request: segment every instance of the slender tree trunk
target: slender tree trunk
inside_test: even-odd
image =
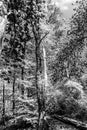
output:
[[[25,59],[25,53],[26,45],[26,41],[24,44],[24,47],[22,48],[23,60]],[[24,80],[24,69],[25,69],[23,65],[21,68],[21,79]],[[24,85],[22,83],[21,88],[21,93],[23,99],[24,97]]]
[[[21,87],[21,93],[23,99],[24,97],[24,86],[22,82]],[[21,79],[24,80],[24,67],[22,67],[21,70]]]
[[[44,82],[43,95],[43,110],[45,113],[45,106],[46,94],[46,89],[48,85],[48,80],[47,73],[47,69],[46,56],[46,51],[44,47],[43,48],[43,56],[44,64],[43,62],[44,66]]]
[[[13,100],[12,98],[13,105],[12,103],[13,106],[12,107],[13,115],[15,115],[15,79],[16,81],[15,72],[15,65],[12,67],[14,67],[13,78],[13,92],[12,96],[13,94]],[[15,22],[15,17],[14,17],[13,16],[13,21],[14,33],[13,43],[12,50],[14,47],[16,35],[16,31]],[[14,15],[15,16],[15,15],[15,11],[13,6],[12,12]],[[13,1],[12,5],[14,3],[15,6],[15,1]],[[15,60],[14,59],[14,61],[15,61]]]
[[[38,115],[39,113],[38,118],[38,125],[39,123],[40,110],[40,104],[39,93],[38,80],[38,49],[36,44],[35,56],[36,54],[36,67],[35,78],[35,82],[37,94],[37,98],[38,108]],[[38,130],[38,126],[37,129]]]
[[[13,80],[13,104],[12,108],[13,112],[13,115],[15,115],[15,73],[14,71]]]
[[[38,123],[37,130],[43,130],[44,121],[45,109],[45,84],[44,87],[40,90],[38,83],[39,79],[39,75],[40,71],[39,72],[40,68],[40,62],[41,62],[39,58],[40,54],[40,47],[36,46],[36,53],[35,51],[36,57],[36,67],[35,80],[37,92],[37,96],[38,110]],[[46,61],[44,61],[44,66],[45,64],[44,68],[44,74],[48,74],[45,72],[46,70]],[[46,79],[44,81],[48,79],[47,78],[47,76],[45,75],[43,76],[46,76]],[[47,81],[46,81],[46,85],[47,85]]]
[[[37,93],[37,97],[38,111],[38,121],[37,130],[42,130],[42,123],[41,125],[42,121],[41,122],[42,119],[43,107],[42,103],[43,105],[42,97],[39,85],[38,83],[40,74],[41,72],[41,65],[40,50],[40,44],[42,40],[41,39],[40,28],[39,23],[40,25],[40,19],[41,18],[37,17],[37,21],[33,23],[31,18],[31,24],[34,37],[35,41],[35,51],[36,65],[35,80],[36,89]],[[36,0],[36,4],[38,12],[40,12],[41,6],[40,8],[41,1],[37,0]],[[32,1],[34,0],[32,0],[31,3],[31,10],[33,11]]]
[[[41,109],[40,104],[40,92],[38,84],[38,80],[39,70],[39,57],[38,53],[39,55],[39,51],[36,43],[35,55],[36,57],[36,67],[35,78],[35,82],[37,94],[37,98],[38,108],[38,123],[37,130],[39,130],[39,126],[40,114]]]
[[[46,58],[46,51],[44,47],[43,48],[43,57],[44,63],[43,61],[44,69],[44,85],[42,89],[41,98],[42,103],[40,104],[42,104],[41,109],[40,117],[38,118],[40,118],[39,121],[39,130],[45,130],[43,129],[47,126],[43,126],[46,125],[44,120],[45,112],[45,107],[46,93],[46,88],[48,85],[47,71]]]
[[[46,57],[46,51],[44,47],[43,48],[43,53],[44,65],[44,78],[45,90],[48,85],[48,81],[47,72],[47,70]]]
[[[36,34],[35,38],[36,37],[35,41],[36,43],[36,81],[37,95],[38,109],[38,125],[37,130],[41,130],[40,126],[41,124],[40,125],[41,121],[41,111],[42,107],[41,100],[40,89],[38,83],[39,78],[38,80],[38,78],[41,68],[40,64],[41,66],[40,62],[41,64],[40,57],[40,47],[39,43],[41,36],[40,38],[41,34],[40,36],[40,30],[39,25],[38,28],[36,24],[36,30],[37,30]],[[41,1],[37,0],[36,1],[36,3],[38,11],[39,13],[40,9],[39,2]],[[38,16],[37,21],[38,25],[39,24],[40,20]]]
[[[3,121],[4,126],[5,124],[5,85],[3,80],[3,115],[2,113]]]

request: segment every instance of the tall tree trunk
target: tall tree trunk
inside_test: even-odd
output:
[[[37,94],[37,98],[38,108],[38,123],[37,130],[39,130],[39,126],[40,118],[41,109],[40,98],[40,90],[38,85],[38,81],[39,69],[39,50],[37,44],[36,45],[35,53],[36,59],[36,67],[35,78],[35,82]]]
[[[5,88],[4,79],[3,81],[3,115],[2,113],[3,121],[4,126],[5,124]]]
[[[40,126],[41,124],[41,110],[42,108],[41,100],[40,96],[41,98],[39,84],[38,85],[39,78],[40,77],[38,77],[40,73],[41,68],[40,64],[41,66],[40,62],[41,64],[40,57],[40,47],[39,42],[41,37],[40,32],[40,27],[36,25],[36,29],[37,31],[35,37],[36,47],[36,51],[35,49],[36,53],[35,51],[36,55],[36,77],[35,75],[36,79],[36,82],[37,94],[38,110],[38,123],[37,130],[41,130]],[[40,10],[40,6],[39,5],[40,3],[39,2],[41,1],[37,0],[36,1],[36,2],[38,13]],[[41,23],[40,22],[40,20],[38,16],[37,18],[37,24]]]
[[[13,69],[14,67],[13,78],[13,97],[12,101],[13,99],[13,104],[12,108],[13,112],[13,115],[15,115],[15,79],[16,81],[15,72],[15,58],[14,60],[14,64]],[[13,44],[12,49],[14,49],[15,40],[16,36],[16,32],[15,19],[15,10],[13,6],[12,10],[11,10],[14,16],[12,20],[13,27],[14,31],[14,36],[12,40],[13,40],[13,43],[12,46]],[[15,1],[13,0],[12,3],[14,5],[15,5]],[[12,54],[15,55],[15,53]]]
[[[44,47],[43,48],[43,59],[44,63],[43,61],[44,69],[44,85],[42,89],[41,98],[41,103],[42,101],[41,106],[41,110],[40,115],[39,119],[40,117],[39,122],[39,129],[37,130],[44,130],[45,126],[43,125],[46,125],[44,120],[45,112],[45,107],[46,93],[46,88],[48,85],[47,71],[46,58],[46,51]]]
[[[44,66],[45,64],[44,68],[44,74],[46,74],[43,76],[46,76],[46,78],[44,81],[46,82],[46,84],[45,84],[44,83],[44,87],[41,88],[41,91],[38,84],[40,71],[40,62],[41,62],[39,57],[40,55],[40,46],[37,46],[36,44],[36,50],[35,55],[36,53],[36,70],[35,77],[35,81],[37,92],[37,96],[38,110],[38,123],[37,130],[43,130],[44,120],[45,110],[45,85],[48,85],[47,84],[47,82],[46,80],[47,80],[47,76],[46,75],[47,73],[45,72],[46,70],[46,59],[44,62]]]
[[[42,124],[40,123],[42,123],[41,119],[42,120],[43,107],[41,91],[39,85],[38,81],[39,83],[39,78],[41,71],[41,64],[40,49],[40,45],[42,41],[43,37],[41,40],[40,27],[40,17],[37,17],[36,21],[34,23],[32,18],[31,20],[31,24],[34,37],[35,43],[35,51],[36,65],[35,80],[36,89],[37,93],[37,97],[38,111],[38,121],[37,130],[42,130]],[[41,10],[41,5],[40,7],[41,1],[37,0],[36,0],[36,4],[38,12],[42,11]],[[31,9],[33,12],[33,7],[32,4],[33,6],[32,1],[34,0],[31,0]]]

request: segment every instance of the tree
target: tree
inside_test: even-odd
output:
[[[19,69],[19,72],[21,67],[21,76],[22,82],[24,79],[24,71],[26,59],[25,55],[26,47],[26,43],[30,41],[30,43],[34,44],[35,59],[36,65],[36,69],[34,74],[35,76],[35,82],[37,94],[38,110],[39,115],[38,119],[38,123],[39,125],[41,113],[43,106],[41,106],[40,93],[40,89],[38,85],[39,78],[38,74],[40,75],[41,62],[40,51],[40,45],[43,39],[46,37],[47,33],[45,34],[41,37],[41,34],[39,34],[43,31],[40,28],[40,18],[41,20],[44,16],[42,11],[41,10],[41,2],[42,4],[41,0],[40,3],[37,1],[13,1],[8,0],[6,4],[7,5],[8,15],[7,13],[8,23],[4,40],[4,44],[5,44],[2,51],[3,58],[5,59],[6,65],[10,67],[10,72],[12,67],[13,85],[13,113],[14,115],[15,105],[15,84],[17,75],[19,77],[20,75],[16,73]],[[22,88],[23,92],[22,95],[24,94],[24,90]],[[32,36],[32,40],[31,38],[30,36]]]
[[[50,83],[56,82],[57,79],[57,82],[59,78],[60,80],[63,76],[64,71],[63,64],[63,59],[61,59],[61,57],[64,58],[61,56],[59,60],[57,57],[58,56],[63,54],[61,53],[63,49],[66,45],[65,44],[67,43],[66,32],[66,24],[63,24],[64,20],[62,16],[62,14],[59,8],[55,6],[55,5],[51,3],[51,0],[48,4],[48,12],[47,17],[49,29],[50,31],[48,32],[50,32],[46,40],[47,56],[47,60],[49,75],[52,75],[50,76],[49,76],[52,82]]]
[[[79,80],[80,80],[80,78],[83,74],[86,66],[86,62],[84,61],[83,63],[83,56],[82,56],[84,51],[86,48],[86,22],[87,24],[86,19],[86,12],[87,14],[86,7],[87,3],[86,1],[82,2],[84,1],[78,1],[80,2],[76,1],[77,5],[75,9],[73,10],[75,11],[73,16],[72,17],[69,28],[67,29],[67,33],[66,35],[67,39],[63,41],[65,41],[65,42],[59,52],[57,53],[55,63],[54,61],[53,68],[54,72],[53,77],[53,81],[56,82],[59,80],[57,79],[64,79],[64,77],[69,78],[73,78]]]
[[[40,45],[43,38],[41,38],[40,30],[41,32],[40,27],[40,18],[44,17],[41,10],[41,4],[44,2],[36,0],[34,4],[34,1],[31,1],[31,12],[32,10],[34,15],[32,15],[30,20],[33,34],[34,38],[35,46],[35,57],[36,63],[35,78],[35,83],[37,92],[37,96],[38,108],[38,124],[37,128],[38,130],[42,129],[42,123],[41,118],[43,117],[41,117],[43,114],[44,106],[41,105],[40,93],[40,89],[38,85],[39,77],[38,76],[40,73],[41,64],[40,51]],[[36,10],[34,10],[34,8],[36,5]]]
[[[27,41],[31,40],[30,39],[29,29],[28,25],[28,21],[26,20],[26,16],[25,7],[24,9],[25,4],[24,1],[13,1],[15,0],[11,1],[10,0],[8,1],[4,1],[6,6],[7,6],[7,15],[8,23],[5,31],[4,44],[2,51],[3,59],[4,57],[7,67],[10,67],[10,70],[12,74],[13,80],[12,78],[13,82],[13,113],[14,115],[15,105],[15,83],[17,78],[15,77],[19,77],[20,73],[19,74],[18,76],[17,71],[19,71],[19,73],[21,68],[21,78],[23,81],[24,79],[24,67],[25,51]],[[21,83],[21,87],[22,97],[24,94],[24,87]]]
[[[68,34],[69,38],[70,38],[69,45],[72,49],[72,52],[71,59],[73,59],[72,62],[71,67],[70,71],[71,70],[70,74],[71,76],[75,76],[78,80],[81,77],[84,72],[84,68],[86,64],[84,64],[83,57],[83,52],[85,51],[86,47],[86,37],[87,39],[86,32],[87,31],[86,26],[87,22],[86,19],[87,9],[86,11],[87,2],[85,1],[77,1],[77,5],[75,9],[73,10],[75,11],[73,16],[72,17],[71,23],[70,26],[70,30]]]

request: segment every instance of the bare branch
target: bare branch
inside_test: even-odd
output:
[[[39,46],[43,40],[49,33],[48,31],[40,40],[39,43]]]

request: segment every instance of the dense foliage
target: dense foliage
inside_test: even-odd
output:
[[[72,17],[70,23],[67,23],[65,19],[64,19],[60,10],[51,0],[3,0],[0,9],[0,15],[2,19],[0,26],[0,43],[1,47],[0,60],[0,95],[0,126],[2,130],[6,127],[6,130],[19,129],[26,129],[30,127],[32,129],[43,130],[51,128],[49,121],[52,115],[57,114],[55,115],[71,118],[78,121],[87,122],[87,94],[87,59],[87,44],[86,46],[87,38],[86,34],[87,32],[87,17],[87,4],[86,0],[81,0],[76,2],[76,6]]]

